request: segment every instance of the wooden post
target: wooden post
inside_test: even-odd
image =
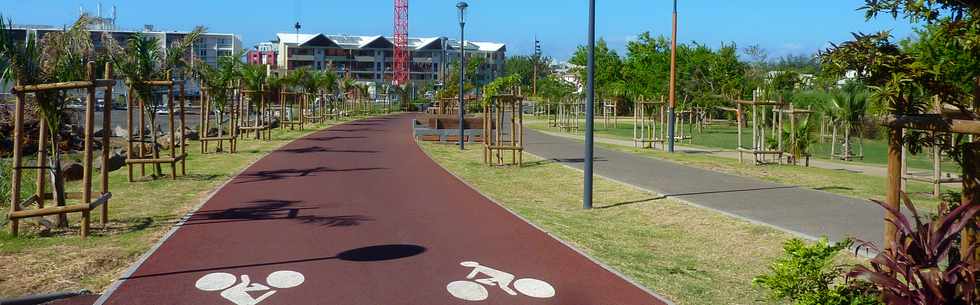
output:
[[[743,161],[743,156],[742,149],[743,145],[742,134],[742,108],[741,103],[736,102],[736,114],[737,136],[737,148],[739,159],[740,165]]]
[[[965,145],[963,160],[963,191],[961,197],[961,205],[971,205],[978,204],[977,200],[980,195],[980,163],[980,143],[976,142],[972,142]],[[973,226],[967,226],[962,235],[960,251],[962,257],[966,259],[969,253],[969,249],[978,242],[978,233],[975,227],[978,218],[973,218]],[[974,259],[980,258],[980,254],[975,254]]]
[[[96,88],[94,85],[86,89],[88,96],[86,104],[84,132],[83,175],[82,203],[87,204],[91,203],[92,192],[93,160],[93,141],[96,95]],[[88,237],[90,212],[84,211],[81,229],[81,237]],[[86,71],[89,81],[95,82],[96,77],[94,70],[94,64],[90,61],[86,66]]]
[[[112,95],[114,84],[105,88],[103,92],[104,100],[103,106],[102,129],[102,153],[101,184],[101,190],[100,194],[104,195],[109,193],[109,170],[108,166],[109,160],[110,140],[112,131],[111,128],[111,116],[113,100]],[[109,202],[107,201],[101,205],[101,216],[100,221],[103,227],[108,223],[108,208]],[[113,67],[111,63],[106,63],[104,79],[113,79]]]
[[[887,158],[888,162],[887,169],[886,201],[885,202],[888,207],[898,210],[900,210],[901,191],[902,179],[902,151],[904,146],[901,129],[897,128],[888,128],[888,153]],[[891,249],[896,237],[896,227],[889,221],[894,221],[894,216],[887,212],[885,213],[884,249]]]
[[[133,105],[134,107],[133,94],[134,93],[131,84],[127,95],[127,140],[127,150],[126,152],[128,160],[133,158],[133,138],[134,134],[133,123]],[[129,182],[134,182],[133,164],[127,164],[128,172]]]
[[[94,122],[94,118],[96,94],[94,85],[86,89],[88,95],[85,106],[85,119],[83,139],[84,140],[83,163],[83,177],[82,202],[87,204],[91,202],[92,175],[92,157]],[[86,72],[89,80],[94,82],[95,76],[92,63],[91,62],[86,65]]]
[[[20,210],[20,204],[22,153],[22,142],[24,137],[23,130],[23,123],[24,105],[26,101],[25,93],[17,93],[17,100],[15,105],[13,135],[13,163],[11,166],[11,211],[15,212]],[[11,233],[14,237],[18,235],[19,223],[19,219],[11,219]],[[45,124],[42,120],[41,124]]]
[[[176,160],[177,147],[181,144],[176,141],[176,130],[175,126],[176,122],[174,115],[174,100],[175,96],[173,83],[167,86],[168,92],[168,109],[169,113],[168,118],[169,125],[170,149],[170,157]],[[173,180],[176,180],[177,174],[177,161],[170,162],[171,168],[171,175]]]
[[[47,171],[46,167],[47,165],[47,150],[48,126],[43,120],[39,122],[38,158],[36,163],[38,167],[37,171],[36,190],[38,208],[44,208],[45,204],[46,182],[45,174]]]
[[[181,135],[180,146],[181,155],[184,156],[181,161],[181,174],[186,176],[186,131],[186,112],[185,105],[188,101],[187,97],[185,93],[185,81],[181,81],[179,85],[180,95],[181,96],[180,103],[180,119],[181,123],[180,130]],[[198,134],[198,138],[202,136],[201,134]]]
[[[145,137],[143,132],[145,127],[144,116],[145,118],[144,107],[144,102],[142,97],[137,99],[139,116],[138,121],[138,129],[137,133],[139,138],[139,158],[146,158],[145,148],[146,144],[145,141]],[[140,164],[140,175],[145,177],[145,164]]]

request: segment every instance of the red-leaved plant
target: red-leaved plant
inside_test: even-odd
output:
[[[901,194],[904,203],[914,218],[914,224],[901,212],[879,201],[875,201],[889,212],[895,218],[889,221],[897,227],[896,237],[888,249],[880,250],[869,243],[862,244],[859,248],[868,248],[880,253],[870,261],[870,267],[858,265],[848,275],[871,283],[879,288],[882,292],[883,301],[889,305],[971,305],[977,304],[975,268],[977,263],[972,259],[976,245],[970,247],[965,260],[960,260],[958,256],[949,256],[950,252],[961,231],[973,221],[974,217],[980,210],[980,205],[960,206],[949,212],[943,205],[939,210],[940,216],[928,223],[922,223],[914,206],[906,194]]]

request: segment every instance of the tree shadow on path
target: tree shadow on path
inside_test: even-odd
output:
[[[235,184],[240,184],[281,180],[286,179],[313,176],[320,173],[356,172],[361,171],[369,171],[386,170],[387,168],[372,167],[362,168],[336,169],[320,166],[320,167],[301,169],[289,169],[271,170],[243,173],[239,178],[240,180],[235,182]]]

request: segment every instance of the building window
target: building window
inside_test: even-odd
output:
[[[199,57],[207,57],[207,49],[199,49],[198,52]]]

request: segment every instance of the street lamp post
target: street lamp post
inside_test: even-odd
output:
[[[589,0],[588,56],[587,65],[586,113],[584,171],[584,182],[583,205],[584,209],[591,209],[593,205],[593,170],[594,166],[593,162],[594,144],[593,140],[594,118],[594,79],[595,22],[595,0]]]
[[[464,103],[465,85],[465,41],[464,37],[465,19],[465,15],[468,3],[460,1],[457,5],[460,28],[460,65],[459,94],[458,98],[459,108],[459,144],[460,150],[464,150],[464,139],[465,129],[464,125],[465,107]]]
[[[676,52],[677,30],[677,0],[673,0],[673,7],[672,31],[671,48],[671,58],[669,90],[668,125],[668,152],[673,153],[675,144],[675,124],[676,120],[675,116],[676,100]]]

